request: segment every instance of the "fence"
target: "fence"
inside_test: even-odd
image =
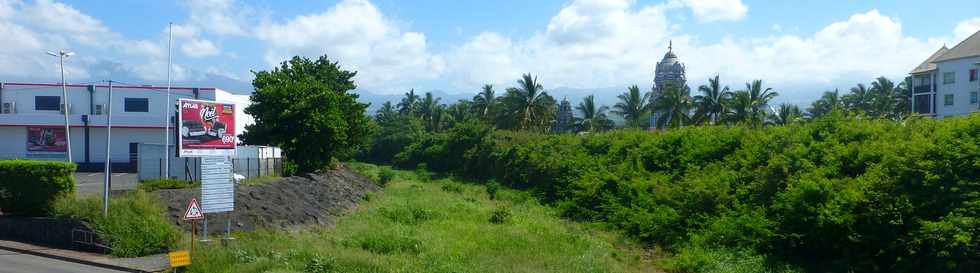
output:
[[[233,173],[248,178],[252,178],[262,176],[282,176],[282,158],[232,158]],[[201,158],[176,158],[171,160],[171,176],[190,181],[201,181]],[[162,158],[157,158],[157,168],[154,168],[157,172],[154,178],[165,177],[163,172],[165,163]],[[150,174],[140,173],[141,179],[152,179]]]
[[[275,147],[257,146],[239,146],[236,150],[236,154],[232,159],[233,173],[249,178],[273,175],[282,176],[282,165],[281,150]],[[162,178],[167,176],[166,161],[161,156],[164,152],[164,146],[159,144],[146,144],[140,143],[138,149],[137,169],[139,180],[144,180]],[[192,181],[201,181],[201,158],[194,158],[178,157],[174,156],[170,158],[169,171],[170,177]],[[168,154],[174,155],[174,147],[170,145]]]

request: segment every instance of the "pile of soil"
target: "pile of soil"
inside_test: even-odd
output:
[[[253,230],[257,228],[280,229],[305,225],[328,225],[334,223],[337,217],[354,208],[369,193],[381,189],[372,181],[345,166],[337,170],[283,178],[277,181],[261,185],[249,186],[237,185],[235,189],[235,207],[233,213],[220,213],[207,215],[209,223],[209,233],[224,233],[227,217],[231,216],[232,230]],[[190,230],[191,224],[181,219],[191,198],[196,198],[200,201],[200,188],[188,189],[160,190],[155,192],[167,208],[167,213],[174,223],[186,230]],[[198,222],[198,230],[202,226]]]

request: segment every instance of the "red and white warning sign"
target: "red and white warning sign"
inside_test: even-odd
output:
[[[192,198],[187,208],[183,217],[184,220],[197,220],[204,219],[204,214],[202,209],[196,198]]]

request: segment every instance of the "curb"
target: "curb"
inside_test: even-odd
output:
[[[141,273],[153,273],[151,272],[110,264],[97,262],[86,260],[63,256],[30,250],[11,247],[0,245],[0,250],[4,250],[48,258],[69,262],[81,264],[108,269],[126,272]]]

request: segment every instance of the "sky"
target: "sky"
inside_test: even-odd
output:
[[[534,74],[555,97],[573,93],[594,93],[602,101],[612,100],[629,85],[652,86],[654,67],[666,52],[668,41],[687,68],[688,84],[695,88],[718,74],[724,84],[740,90],[748,80],[761,79],[780,94],[778,101],[805,103],[817,98],[823,90],[845,89],[882,75],[897,81],[942,45],[952,46],[980,29],[980,4],[973,0],[948,0],[942,6],[914,0],[881,1],[859,0],[809,1],[695,0],[452,1],[422,0],[415,1],[381,0],[301,1],[252,0],[110,1],[0,0],[0,81],[59,82],[58,60],[43,53],[48,50],[68,49],[77,53],[65,63],[69,82],[83,83],[111,79],[133,84],[165,84],[167,79],[168,23],[173,23],[173,80],[175,85],[216,87],[242,93],[251,92],[252,71],[268,70],[296,54],[312,58],[327,55],[346,69],[355,70],[359,94],[400,94],[410,89],[462,96],[476,93],[483,84],[492,84],[500,90],[513,85],[523,72]]]

